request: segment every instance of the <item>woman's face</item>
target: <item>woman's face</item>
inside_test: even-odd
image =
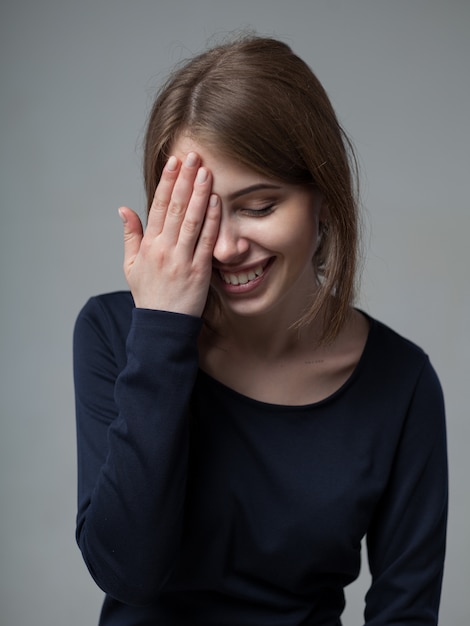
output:
[[[220,228],[213,254],[213,272],[211,284],[218,294],[226,313],[238,316],[253,316],[283,314],[295,321],[304,313],[316,288],[316,279],[312,261],[318,240],[318,225],[323,209],[323,201],[319,192],[310,188],[288,184],[264,177],[256,172],[218,154],[186,136],[181,136],[173,146],[173,154],[182,159],[191,151],[196,152],[202,160],[202,165],[211,171],[213,179],[213,192],[219,196],[222,208]]]

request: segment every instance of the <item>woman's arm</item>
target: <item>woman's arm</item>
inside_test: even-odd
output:
[[[201,322],[199,318],[171,313],[134,309],[126,347],[127,363],[120,373],[105,314],[98,299],[89,302],[78,318],[74,336],[74,358],[78,447],[79,497],[77,523],[77,539],[87,565],[97,584],[107,593],[121,601],[133,604],[149,603],[171,571],[178,553],[186,484],[189,402],[197,370],[197,337]]]
[[[414,393],[396,454],[389,483],[377,510],[367,538],[372,584],[366,598],[366,609],[365,614],[367,626],[391,624],[395,626],[433,626],[437,625],[444,562],[448,492],[446,438],[443,397],[439,381],[427,359]]]
[[[206,168],[202,168],[197,154],[189,153],[182,162],[172,156],[164,169],[152,203],[145,232],[137,215],[128,207],[121,207],[120,214],[124,224],[124,270],[135,304],[126,344],[126,354],[119,366],[109,322],[95,300],[82,311],[75,328],[75,378],[78,434],[79,498],[77,538],[90,571],[98,584],[109,594],[126,603],[146,603],[151,601],[172,570],[178,550],[183,515],[188,447],[188,420],[189,404],[197,369],[197,338],[211,278],[212,256],[220,221],[220,201],[212,192],[212,176]]]

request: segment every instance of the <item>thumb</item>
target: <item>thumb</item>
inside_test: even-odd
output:
[[[119,208],[118,212],[123,223],[124,229],[124,269],[129,268],[139,251],[143,235],[143,229],[141,221],[138,215],[131,209],[123,206]]]

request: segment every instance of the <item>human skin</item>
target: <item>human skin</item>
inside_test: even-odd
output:
[[[169,311],[198,316],[202,315],[206,301],[211,277],[212,256],[220,221],[220,202],[218,197],[211,193],[212,177],[207,168],[200,167],[200,157],[191,151],[182,162],[173,156],[167,162],[156,190],[145,231],[137,214],[128,207],[120,207],[119,212],[124,224],[124,272],[135,302],[136,307]]]
[[[154,198],[145,235],[136,213],[122,206],[120,212],[125,224],[125,251],[124,270],[137,306],[200,315],[204,307],[210,282],[218,293],[226,314],[245,317],[287,317],[290,324],[300,316],[315,288],[315,278],[312,260],[318,240],[318,224],[323,207],[321,195],[311,187],[290,185],[263,177],[183,135],[173,145],[173,154],[166,166]]]

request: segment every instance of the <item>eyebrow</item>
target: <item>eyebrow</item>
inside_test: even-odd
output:
[[[281,187],[277,185],[265,183],[258,183],[260,184],[255,184],[242,189],[236,191],[229,195],[228,198],[231,201],[243,195],[251,193],[255,191],[267,189],[280,189]]]

